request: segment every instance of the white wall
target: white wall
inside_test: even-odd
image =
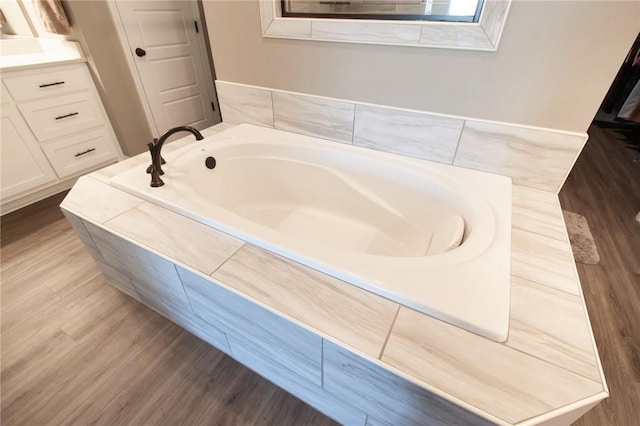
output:
[[[359,101],[483,119],[582,132],[586,130],[640,28],[640,1],[515,1],[508,17],[498,52],[483,52],[274,39],[266,39],[261,36],[258,0],[227,1],[204,0],[204,8],[217,76],[221,80]]]

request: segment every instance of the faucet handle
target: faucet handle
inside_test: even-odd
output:
[[[148,143],[147,146],[148,146],[152,156],[153,156],[153,149],[157,146],[158,138],[153,138],[153,142]],[[160,164],[162,165],[166,164],[166,162],[162,156],[160,156]]]
[[[154,152],[155,142],[157,142],[157,138],[155,138],[154,137],[153,142],[148,142],[147,145],[148,148],[152,159],[152,164],[147,167],[146,172],[148,174],[150,174],[152,172],[153,168],[153,158]]]

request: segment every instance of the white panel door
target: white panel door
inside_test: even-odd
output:
[[[207,82],[205,67],[209,64],[202,56],[196,29],[193,5],[191,1],[132,1],[124,0],[116,3],[125,31],[129,46],[135,62],[154,121],[160,134],[175,126],[189,125],[201,130],[215,124],[212,102],[208,88],[213,82]]]
[[[2,200],[28,190],[56,180],[56,176],[27,125],[22,118],[14,105],[2,106],[1,123],[1,148],[0,152],[1,196]]]

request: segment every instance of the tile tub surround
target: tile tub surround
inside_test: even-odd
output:
[[[249,123],[389,152],[512,177],[514,184],[558,193],[587,139],[587,135],[549,129],[535,128],[505,123],[491,122],[405,109],[380,106],[216,80],[221,109],[224,122],[232,124]]]
[[[119,164],[81,179],[61,205],[93,255],[111,281],[125,280],[128,293],[248,366],[342,423],[352,424],[422,424],[455,419],[464,424],[536,424],[559,416],[568,425],[590,406],[608,395],[598,359],[572,257],[555,258],[558,253],[571,253],[556,194],[514,185],[513,210],[513,230],[531,233],[511,250],[524,261],[513,269],[509,340],[504,343],[492,342],[235,239],[217,247],[210,258],[206,251],[213,250],[206,239],[189,237],[218,231],[143,201],[115,195],[106,178]],[[286,352],[287,344],[271,346],[266,343],[287,337],[287,333],[260,341],[261,330],[234,325],[220,316],[217,299],[233,296],[244,315],[261,315],[296,334],[301,333],[305,350],[300,356]],[[154,291],[150,283],[118,259],[109,259],[109,244],[120,247],[125,259],[149,259],[150,265],[161,264],[164,272],[155,279],[165,283]],[[162,215],[163,221],[141,226],[149,213]],[[291,370],[287,359],[300,360],[301,372]],[[113,195],[87,203],[82,201],[96,193]],[[554,264],[574,272],[552,273]],[[183,252],[172,251],[171,246],[190,247]],[[165,269],[167,264],[174,264],[178,274]],[[104,265],[115,262],[118,274]],[[222,234],[210,237],[224,241],[230,237]],[[547,243],[556,248],[552,252],[545,250]],[[539,272],[528,264],[542,266]],[[134,157],[129,164],[143,161]],[[379,393],[380,388],[395,391]],[[183,291],[189,303],[183,303]]]

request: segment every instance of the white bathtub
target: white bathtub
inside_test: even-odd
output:
[[[511,182],[509,178],[371,150],[251,125],[241,125],[166,155],[164,186],[152,189],[143,165],[112,178],[113,185],[244,240],[465,329],[497,341],[505,341],[508,330],[510,268]],[[205,158],[216,158],[216,168],[205,167]]]

